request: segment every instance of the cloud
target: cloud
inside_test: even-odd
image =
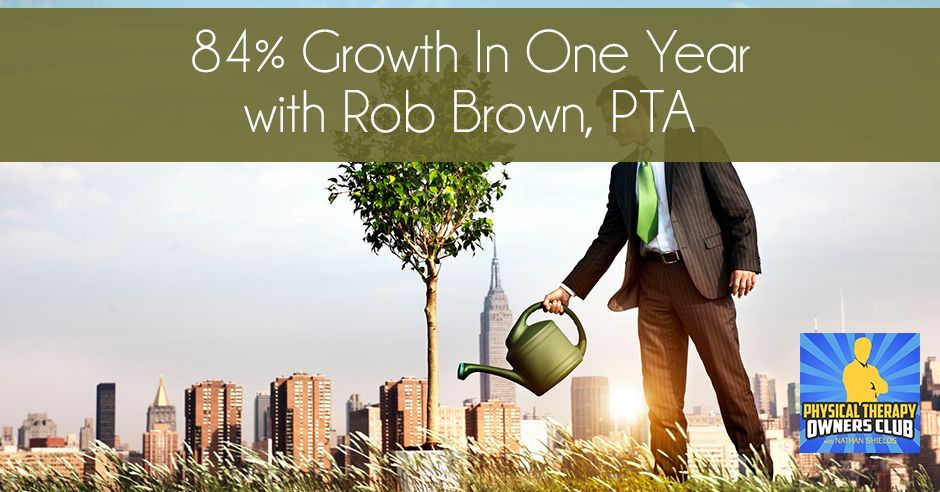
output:
[[[106,199],[102,193],[88,186],[80,167],[61,165],[12,163],[0,166],[0,216],[16,219],[22,219],[40,213],[70,211],[100,204]]]

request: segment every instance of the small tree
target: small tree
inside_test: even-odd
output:
[[[385,247],[401,260],[403,269],[409,267],[419,274],[426,287],[425,308],[428,343],[428,444],[434,446],[438,430],[437,286],[442,260],[468,250],[475,252],[483,238],[491,236],[493,227],[490,215],[496,202],[504,193],[507,176],[505,166],[499,166],[495,162],[509,162],[514,145],[503,141],[497,132],[454,132],[442,124],[423,134],[399,131],[388,133],[355,131],[335,133],[335,148],[349,162],[378,158],[432,160],[444,155],[451,159],[487,159],[494,162],[352,162],[340,165],[340,175],[331,179],[328,188],[331,204],[339,195],[347,195],[365,227],[365,240],[376,253]],[[493,104],[492,87],[485,73],[475,73],[471,60],[465,56],[454,66],[449,64],[436,78],[423,72],[409,73],[379,72],[378,77],[379,99],[403,108],[407,90],[412,101],[420,101],[434,108],[439,122],[450,122],[457,116],[462,129],[473,126],[473,115],[468,112],[454,114],[453,95],[455,89],[473,89],[479,104]],[[394,115],[386,111],[376,115],[380,128],[392,127]],[[418,111],[414,125],[423,129],[429,122],[426,114]]]
[[[426,287],[425,306],[428,346],[427,354],[428,374],[427,424],[428,432],[427,443],[433,448],[438,431],[438,351],[437,290],[442,260],[468,250],[475,253],[483,238],[492,235],[493,224],[489,214],[493,211],[494,203],[503,195],[508,177],[504,166],[498,167],[492,162],[353,162],[340,165],[340,175],[330,179],[329,198],[331,203],[342,194],[349,198],[365,227],[365,240],[377,254],[384,247],[401,260],[403,269],[409,267],[419,274]]]

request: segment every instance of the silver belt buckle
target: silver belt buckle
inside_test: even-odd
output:
[[[678,263],[680,259],[678,251],[674,251],[667,253],[661,253],[661,259],[663,263],[667,265],[672,264]]]

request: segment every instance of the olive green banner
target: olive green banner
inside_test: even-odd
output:
[[[613,161],[630,158],[636,142],[655,142],[667,161],[939,161],[940,65],[940,12],[936,9],[31,9],[1,9],[0,14],[0,161],[389,161],[418,160]]]

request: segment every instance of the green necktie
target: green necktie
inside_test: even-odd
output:
[[[652,166],[649,162],[638,162],[637,185],[637,201],[638,205],[637,228],[637,233],[640,239],[647,245],[658,233],[658,198]]]

